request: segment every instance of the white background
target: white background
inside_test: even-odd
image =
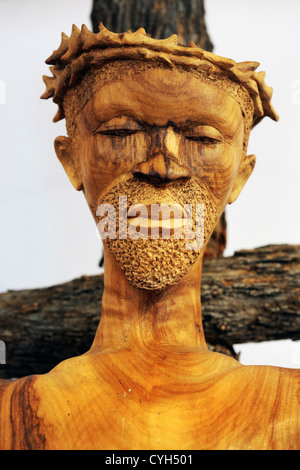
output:
[[[38,99],[45,89],[41,76],[49,72],[44,60],[59,46],[61,31],[69,35],[73,23],[79,27],[84,23],[91,29],[90,15],[92,7],[92,0],[0,0],[0,160],[0,290],[43,287],[64,282],[85,274],[91,275],[100,273],[98,263],[103,249],[83,195],[73,189],[54,154],[53,141],[57,135],[66,135],[64,120],[53,125],[52,120],[57,108],[52,102]],[[257,163],[253,174],[237,201],[227,209],[228,239],[226,255],[231,255],[236,250],[280,243],[298,244],[300,231],[299,209],[300,177],[299,139],[300,123],[300,2],[296,0],[206,0],[206,21],[209,33],[214,45],[214,52],[238,61],[253,60],[261,63],[259,70],[266,70],[266,83],[274,88],[273,103],[281,121],[276,123],[267,118],[252,132],[248,150],[257,155]],[[235,348],[242,352],[241,363],[264,363],[300,368],[300,344],[285,341],[256,345],[239,345]]]

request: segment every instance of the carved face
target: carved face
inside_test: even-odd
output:
[[[119,223],[119,196],[126,196],[128,208],[136,203],[148,208],[153,204],[176,204],[184,211],[185,205],[192,204],[193,223],[195,228],[196,204],[204,206],[204,244],[200,250],[186,250],[186,238],[178,240],[172,230],[168,239],[157,239],[145,238],[120,240],[117,223],[117,239],[106,239],[105,241],[130,282],[137,287],[148,289],[160,289],[180,280],[202,253],[227,202],[232,202],[238,195],[254,166],[254,159],[243,155],[244,123],[240,107],[236,100],[213,84],[207,83],[189,73],[176,70],[164,70],[160,68],[149,70],[129,76],[124,76],[100,87],[78,115],[76,134],[72,139],[60,138],[56,140],[56,151],[74,186],[78,189],[83,188],[85,196],[94,218],[98,223],[97,208],[104,203],[114,204]],[[142,213],[130,210],[128,224],[137,223],[133,216]],[[146,216],[140,224],[143,229],[148,222]],[[161,229],[165,222],[157,222]]]

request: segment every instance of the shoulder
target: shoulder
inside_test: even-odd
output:
[[[247,381],[256,380],[261,383],[262,386],[274,387],[278,392],[288,391],[292,386],[293,390],[299,389],[300,383],[300,370],[273,366],[242,366],[235,372],[240,375],[242,379],[247,379]]]
[[[280,427],[285,423],[285,427],[291,426],[298,434],[298,439],[300,435],[300,371],[296,369],[292,369],[268,366],[244,366],[228,373],[227,377],[234,385],[233,390],[235,394],[245,398],[243,405],[244,409],[255,410],[272,423]]]
[[[243,366],[228,371],[225,378],[233,383],[239,384],[241,388],[246,389],[262,396],[268,394],[269,399],[279,397],[290,400],[291,398],[298,406],[300,403],[300,370],[270,366]]]
[[[84,358],[79,357],[64,361],[49,372],[42,375],[33,375],[15,380],[0,380],[0,450],[44,449],[47,444],[47,428],[52,425],[56,427],[58,422],[63,422],[69,415],[69,408],[75,409],[77,405],[84,404],[88,396],[89,386],[93,379],[92,369]]]
[[[35,417],[38,404],[37,398],[34,392],[34,383],[37,376],[30,376],[14,380],[0,380],[0,413],[1,417],[0,428],[0,449],[21,449],[24,442],[18,437],[23,436],[23,440],[26,439],[26,435],[31,429],[36,427],[36,433],[38,433],[37,425]],[[41,447],[40,441],[36,447]]]
[[[211,409],[218,410],[219,421],[226,431],[225,441],[228,448],[234,442],[238,448],[248,449],[279,449],[286,450],[299,449],[300,435],[300,370],[263,366],[242,366],[234,367],[216,376],[207,394],[207,410],[212,402]],[[210,416],[206,419],[210,422]]]

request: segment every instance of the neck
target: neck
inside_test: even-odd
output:
[[[138,289],[130,285],[108,248],[104,247],[105,269],[101,319],[91,350],[93,352],[108,350],[117,350],[136,347],[163,346],[176,346],[188,349],[207,349],[202,326],[200,289],[202,268],[202,257],[200,257],[183,279],[173,286],[169,287],[158,293]]]

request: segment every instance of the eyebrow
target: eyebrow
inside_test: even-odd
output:
[[[166,107],[171,103],[171,108],[175,108],[171,99],[164,107],[157,102],[156,113],[153,113],[153,105],[149,106],[149,94],[143,104],[142,96],[139,96],[139,90],[132,90],[125,86],[122,94],[114,94],[114,99],[109,99],[111,94],[101,96],[101,89],[99,90],[97,99],[97,92],[93,95],[91,99],[82,110],[84,117],[84,122],[90,133],[95,132],[98,127],[114,119],[124,117],[135,121],[146,129],[155,126],[164,127],[171,121],[177,129],[192,128],[203,125],[214,127],[216,129],[227,138],[232,138],[237,131],[242,113],[240,106],[232,97],[219,90],[215,93],[221,93],[219,103],[217,99],[215,105],[210,105],[209,98],[205,104],[206,96],[199,96],[199,101],[204,102],[202,108],[193,100],[187,100],[185,105],[178,109],[179,112],[176,117],[172,116],[166,116],[162,119],[161,115],[164,114]],[[225,105],[220,106],[221,97]],[[101,99],[99,104],[99,92]],[[219,113],[217,108],[219,105]]]

